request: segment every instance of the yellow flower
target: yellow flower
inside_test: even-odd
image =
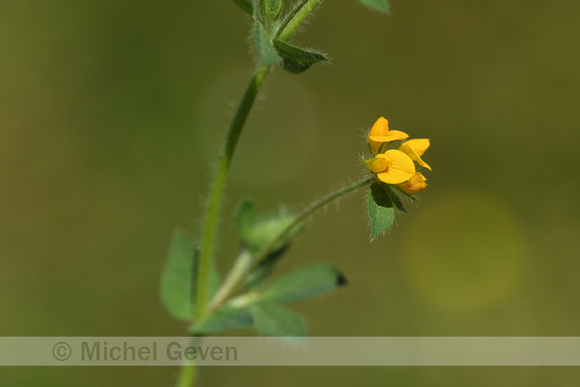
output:
[[[372,152],[377,152],[380,147],[383,143],[398,140],[403,140],[409,136],[405,133],[400,131],[394,130],[389,131],[388,125],[388,121],[384,117],[380,117],[375,123],[371,129],[368,138],[369,144],[371,148]]]
[[[379,154],[373,159],[365,161],[366,166],[374,173],[376,173],[378,178],[383,182],[389,184],[399,184],[409,180],[415,173],[415,165],[412,159],[404,153],[398,150],[389,150],[384,153]]]
[[[431,167],[421,159],[421,157],[429,147],[430,143],[429,139],[412,139],[407,141],[400,145],[398,149],[403,152],[407,154],[412,160],[417,161],[419,165],[428,169],[431,170]]]
[[[425,184],[426,179],[420,172],[416,172],[409,180],[401,184],[397,184],[396,187],[401,190],[409,194],[414,194],[423,191],[427,186],[426,182]]]

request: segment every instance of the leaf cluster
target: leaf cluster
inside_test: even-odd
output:
[[[286,71],[297,74],[303,72],[316,63],[329,61],[328,56],[318,51],[301,47],[288,43],[287,39],[302,21],[307,17],[310,12],[319,2],[318,0],[302,0],[297,2],[287,13],[283,19],[282,17],[284,6],[283,0],[233,0],[236,5],[251,17],[253,24],[253,41],[256,53],[261,64],[268,66],[278,63]],[[387,0],[358,0],[364,5],[377,11],[388,14],[389,9]]]
[[[162,279],[161,288],[162,301],[171,314],[176,318],[187,321],[195,321],[190,331],[194,334],[204,334],[243,329],[252,327],[262,335],[281,337],[300,344],[306,334],[306,327],[302,317],[282,305],[316,297],[334,290],[347,283],[343,275],[335,266],[324,263],[315,263],[298,269],[274,281],[266,282],[292,242],[303,228],[304,224],[296,221],[295,216],[283,207],[258,217],[253,203],[245,199],[239,207],[236,217],[236,224],[242,239],[240,256],[251,257],[247,262],[248,269],[245,275],[244,288],[241,293],[221,305],[212,313],[197,322],[195,318],[196,282],[196,272],[199,256],[199,248],[189,236],[180,230],[175,232],[170,246],[167,263]],[[209,297],[213,298],[223,284],[214,266],[210,280]]]

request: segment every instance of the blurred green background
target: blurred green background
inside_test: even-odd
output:
[[[292,306],[305,316],[313,336],[580,336],[578,261],[580,167],[574,160],[580,138],[580,23],[580,1],[406,1],[392,0],[392,17],[383,17],[352,1],[327,1],[295,41],[330,53],[332,66],[315,66],[301,76],[277,70],[270,75],[237,152],[224,208],[217,253],[221,270],[227,269],[239,243],[230,217],[241,197],[252,197],[265,212],[283,202],[294,210],[366,172],[357,157],[365,148],[363,135],[379,116],[388,117],[391,127],[432,141],[424,158],[434,169],[426,174],[429,186],[407,215],[399,215],[389,235],[370,244],[362,190],[319,214],[282,263],[280,274],[315,260],[334,263],[346,273],[350,285],[334,294]],[[187,327],[171,319],[159,302],[158,283],[172,230],[180,225],[199,238],[205,196],[215,154],[255,63],[248,51],[250,26],[244,14],[229,1],[44,1],[1,0],[0,5],[0,335],[5,336],[181,336]],[[578,386],[579,368],[410,367],[329,368],[203,368],[201,386],[233,385],[276,386],[360,385],[447,386]],[[124,385],[172,386],[179,369],[159,367],[77,368],[1,368],[1,386]]]

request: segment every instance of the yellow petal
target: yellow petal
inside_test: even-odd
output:
[[[388,121],[384,117],[380,117],[375,123],[371,129],[369,133],[369,144],[373,152],[377,152],[380,147],[383,143],[397,140],[401,140],[406,138],[409,136],[405,133],[400,131],[392,130],[394,131],[389,131],[388,125]]]
[[[386,172],[377,173],[377,177],[382,181],[388,184],[399,184],[409,179],[413,175],[410,173],[398,170],[390,169]]]
[[[422,156],[429,147],[430,143],[429,139],[411,139],[406,142],[406,144],[412,148],[417,154],[418,156]]]
[[[413,139],[407,141],[401,145],[398,149],[403,152],[407,154],[413,160],[418,162],[418,164],[430,170],[432,170],[430,166],[422,160],[420,156],[424,153],[429,146],[429,139]]]
[[[378,136],[382,135],[387,132],[388,132],[388,121],[384,117],[380,117],[374,124],[370,131],[369,136]]]
[[[398,150],[389,150],[383,154],[391,162],[386,171],[377,173],[377,177],[382,181],[388,184],[400,184],[410,179],[415,173],[415,166],[412,159],[404,153]]]
[[[380,146],[384,143],[380,142],[374,141],[369,138],[368,142],[372,152],[375,153],[379,150]]]
[[[369,134],[369,140],[370,140],[383,143],[398,140],[402,140],[408,137],[408,134],[405,133],[401,131],[396,130],[392,130],[387,132],[380,135],[375,135]]]
[[[392,163],[393,162],[389,159],[383,154],[379,154],[374,158],[370,160],[365,160],[365,165],[374,173],[380,172],[386,170]]]
[[[423,191],[427,186],[426,182],[425,184],[426,179],[420,172],[416,172],[409,180],[401,184],[397,184],[397,188],[409,194],[414,194]]]
[[[388,150],[383,154],[386,158],[390,159],[392,163],[389,168],[393,168],[414,174],[415,172],[415,166],[413,162],[408,155],[398,150]]]

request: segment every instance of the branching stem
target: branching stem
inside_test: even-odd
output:
[[[315,212],[326,205],[342,196],[351,192],[372,182],[372,177],[368,177],[357,182],[337,190],[314,202],[307,207],[299,214],[294,219],[286,228],[263,249],[261,253],[250,261],[248,259],[248,254],[241,254],[238,259],[232,270],[228,275],[222,287],[208,306],[208,313],[212,313],[224,303],[229,297],[241,284],[248,274],[260,264],[292,230],[301,224]]]

